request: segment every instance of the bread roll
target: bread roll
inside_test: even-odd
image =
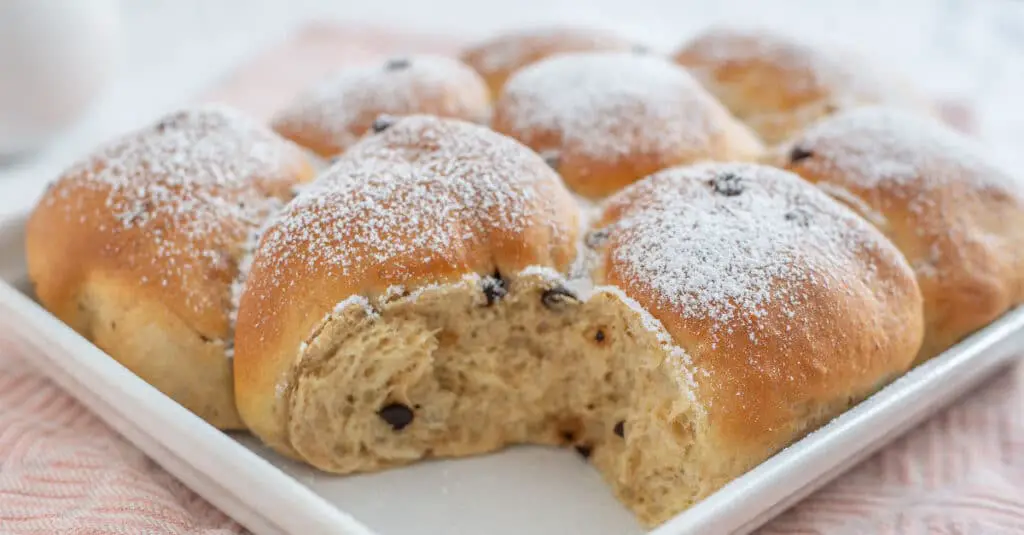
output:
[[[761,144],[749,130],[736,120],[683,69],[660,57],[625,53],[580,53],[564,54],[541,61],[521,70],[510,79],[495,106],[493,128],[513,137],[542,154],[576,193],[591,199],[603,197],[651,173],[670,166],[705,160],[748,160],[761,156]]]
[[[463,325],[439,323],[468,319],[458,311],[482,310],[501,331],[495,305],[509,292],[507,277],[535,265],[563,272],[575,258],[580,209],[544,161],[520,144],[485,128],[460,121],[412,115],[351,147],[311,188],[297,198],[269,228],[259,248],[240,305],[235,367],[239,410],[252,431],[277,450],[296,455],[323,469],[344,472],[397,464],[411,451],[376,414],[392,404],[424,403],[416,428],[427,430],[444,424],[435,418],[462,418],[463,432],[474,433],[483,412],[444,390],[428,401],[428,387],[454,389],[468,379],[449,367],[444,378],[421,375],[431,370],[439,342],[449,354],[470,348],[485,360],[497,341],[487,338],[479,317]],[[410,321],[378,321],[384,309],[404,310]],[[377,443],[381,450],[363,454],[367,440]],[[463,447],[479,448],[488,438],[480,436]],[[449,448],[460,452],[457,438]]]
[[[551,56],[572,52],[631,51],[644,52],[645,48],[611,31],[595,28],[560,25],[510,31],[470,46],[461,53],[460,57],[484,77],[494,99],[498,96],[507,79],[516,71],[528,65]]]
[[[881,104],[903,107],[924,114],[936,113],[936,108],[908,82],[892,72],[886,72],[844,49],[819,43],[813,43],[763,29],[715,27],[700,34],[674,54],[676,61],[685,67],[736,116],[756,131],[765,142],[772,145],[782,142],[819,119],[840,110],[867,104]]]
[[[926,335],[919,359],[925,361],[1024,301],[1024,182],[1003,169],[970,140],[932,119],[889,108],[871,107],[844,112],[816,124],[773,155],[777,164],[797,173],[861,213],[895,242],[914,268],[925,300]]]
[[[326,158],[340,154],[367,132],[384,126],[391,116],[426,114],[483,122],[489,119],[490,101],[486,84],[473,69],[455,59],[429,55],[390,58],[384,62],[345,68],[301,93],[273,118],[273,127],[280,134]]]
[[[516,142],[479,127],[451,120],[410,116],[354,146],[272,224],[257,252],[241,303],[235,363],[239,409],[249,427],[274,449],[330,472],[351,473],[404,465],[424,458],[473,455],[516,443],[572,445],[602,471],[620,499],[648,526],[662,522],[907,370],[922,337],[921,297],[908,264],[886,238],[855,214],[791,174],[765,166],[715,165],[667,170],[612,196],[598,226],[577,242],[577,206],[542,160]]]
[[[149,383],[213,425],[229,430],[243,427],[234,403],[231,366],[233,305],[232,286],[238,283],[247,241],[265,217],[291,195],[292,186],[310,177],[313,171],[299,148],[227,108],[206,107],[179,111],[107,145],[71,168],[46,192],[28,221],[26,236],[28,270],[38,299],[44,307]]]

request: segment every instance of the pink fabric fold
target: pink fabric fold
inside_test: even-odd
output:
[[[0,345],[0,535],[51,535],[162,534],[227,535],[243,532],[242,528],[159,467],[75,400],[24,362],[13,357],[8,348]]]
[[[830,535],[891,534],[951,534],[1024,534],[1024,365],[1016,364],[952,405],[778,518],[763,530],[764,534],[826,533]]]

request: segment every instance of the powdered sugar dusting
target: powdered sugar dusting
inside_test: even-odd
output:
[[[332,313],[335,314],[340,314],[347,308],[351,306],[357,306],[363,309],[367,316],[373,318],[378,317],[377,313],[370,304],[367,298],[357,295],[353,295],[338,303],[335,307]]]
[[[710,111],[717,105],[685,70],[664,59],[651,55],[606,52],[565,54],[547,59],[520,70],[509,80],[496,108],[514,137],[521,138],[537,132],[554,132],[561,143],[561,147],[541,147],[545,149],[561,149],[604,160],[630,154],[678,153],[680,147],[703,147],[717,131],[716,116]]]
[[[653,292],[655,301],[644,305],[672,311],[690,319],[711,320],[711,337],[742,325],[756,344],[762,318],[773,309],[796,321],[808,297],[802,289],[807,283],[830,286],[837,282],[836,277],[862,262],[860,254],[879,237],[865,222],[789,173],[763,166],[728,164],[675,168],[655,175],[615,199],[644,199],[630,204],[610,228],[610,261],[632,289]]]
[[[278,138],[270,131],[227,107],[207,106],[170,113],[154,125],[119,138],[68,171],[43,203],[61,206],[70,220],[107,234],[104,254],[116,256],[130,270],[141,272],[140,284],[174,288],[184,296],[186,305],[196,312],[211,308],[222,310],[229,306],[230,295],[207,292],[210,279],[230,278],[236,270],[240,245],[261,220],[282,203],[275,196],[295,178],[285,171],[296,149]]]
[[[821,189],[854,207],[865,215],[882,230],[890,230],[879,213],[895,202],[899,212],[912,217],[917,234],[933,244],[928,252],[912,249],[907,253],[914,258],[914,269],[920,278],[935,278],[947,270],[960,269],[961,260],[943,257],[940,241],[954,240],[982,242],[988,234],[980,231],[962,215],[984,191],[999,201],[988,208],[994,210],[1006,203],[1024,207],[1024,181],[999,168],[996,160],[981,146],[935,120],[884,107],[865,107],[844,112],[815,125],[784,148],[781,157],[796,152],[806,156],[788,164],[797,171],[815,179]],[[992,250],[1004,249],[1003,243],[993,243]]]
[[[821,176],[843,176],[844,180],[858,188],[892,190],[892,194],[911,194],[924,201],[934,189],[957,181],[972,180],[977,187],[1021,187],[1009,175],[994,168],[983,147],[932,119],[889,108],[879,107],[864,107],[847,111],[814,125],[794,141],[794,145],[811,152],[811,156],[801,160],[796,164]],[[913,188],[894,188],[900,185],[913,185]]]
[[[486,75],[511,71],[547,56],[571,52],[627,50],[633,45],[613,32],[591,28],[558,26],[522,29],[505,34],[497,38],[480,43],[468,50],[463,56],[478,70]]]
[[[771,83],[782,84],[789,95],[814,95],[838,107],[868,102],[909,103],[913,101],[909,92],[892,84],[892,75],[864,61],[853,53],[828,42],[812,42],[754,27],[719,27],[705,32],[686,47],[681,56],[691,72],[710,87],[715,87],[719,70],[744,66],[753,73],[762,72],[754,66],[763,65],[773,72]],[[761,114],[773,110],[755,110]],[[792,105],[787,98],[784,105]],[[781,108],[779,112],[793,112]]]
[[[425,265],[462,265],[468,255],[495,245],[492,236],[548,235],[553,245],[567,247],[575,232],[575,215],[556,212],[569,196],[555,174],[537,156],[514,141],[470,123],[410,115],[383,132],[352,147],[317,182],[307,189],[286,209],[266,235],[259,254],[273,271],[273,286],[290,285],[300,274],[282,271],[278,265],[289,262],[291,255],[299,255],[299,269],[313,270],[354,283],[364,277],[400,285]]]
[[[299,95],[288,107],[279,112],[274,122],[278,128],[297,131],[314,129],[327,138],[327,142],[341,150],[356,142],[369,128],[373,120],[381,114],[404,115],[420,113],[478,121],[486,120],[489,109],[489,98],[486,85],[473,69],[457,60],[443,56],[415,55],[367,65],[352,66],[338,72]]]

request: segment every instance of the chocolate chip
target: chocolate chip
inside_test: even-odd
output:
[[[744,189],[741,178],[735,174],[726,172],[712,180],[712,187],[716,193],[726,196],[736,196],[742,193]]]
[[[176,117],[174,118],[167,118],[159,122],[155,127],[156,131],[159,133],[163,133],[174,124]]]
[[[506,282],[498,271],[495,271],[494,275],[483,279],[482,284],[483,291],[486,297],[488,306],[492,305],[497,301],[506,296],[508,292]]]
[[[542,157],[547,165],[553,169],[557,171],[559,167],[560,163],[560,154],[557,152],[546,152],[542,153]]]
[[[389,71],[395,71],[404,69],[408,68],[412,64],[408,58],[392,58],[385,63],[385,69]]]
[[[355,402],[355,397],[351,394],[346,396],[346,402],[350,404],[354,404]]]
[[[810,223],[810,215],[807,211],[800,208],[796,208],[791,211],[786,213],[784,216],[784,220],[793,222],[798,225],[805,228],[809,227]]]
[[[372,122],[371,128],[374,133],[380,133],[388,129],[396,122],[396,118],[392,116],[388,115],[380,115]]]
[[[543,306],[549,310],[558,311],[563,310],[568,306],[579,302],[577,297],[571,292],[563,286],[559,286],[545,290],[542,294],[541,298]]]
[[[392,403],[382,407],[378,413],[379,417],[389,424],[394,431],[399,431],[406,427],[413,421],[414,415],[413,411],[406,405],[399,403]]]
[[[790,163],[795,163],[805,159],[813,156],[813,152],[805,149],[799,146],[794,146],[789,153],[789,157]]]
[[[159,133],[163,133],[167,130],[183,123],[188,120],[188,112],[184,111],[179,111],[163,117],[156,125],[155,128]]]
[[[614,434],[620,437],[624,437],[624,421],[620,421],[615,424],[615,425],[613,429]]]
[[[580,444],[582,445],[576,445],[575,449],[578,454],[585,459],[588,459],[591,455],[592,451],[592,447],[588,445]]]
[[[610,234],[609,229],[601,229],[592,231],[586,235],[584,241],[586,246],[592,249],[601,247],[607,240]]]
[[[602,343],[604,342],[606,337],[604,332],[602,329],[598,329],[595,335],[595,339],[598,343]]]

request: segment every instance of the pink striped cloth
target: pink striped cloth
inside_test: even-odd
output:
[[[56,534],[99,535],[181,534],[224,535],[244,532],[241,527],[196,495],[109,428],[85,408],[22,360],[12,355],[10,348],[0,345],[0,535],[52,535]]]
[[[225,535],[243,532],[242,528],[175,480],[47,379],[10,354],[9,348],[0,347],[0,532],[5,535],[54,534],[180,534]],[[764,535],[797,534],[859,535],[864,534],[1024,534],[1024,368],[1022,364],[1005,373],[912,432],[763,528]]]

